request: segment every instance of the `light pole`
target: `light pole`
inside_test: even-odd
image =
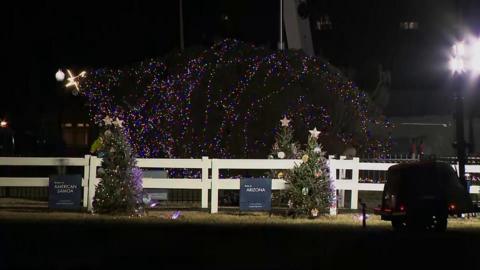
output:
[[[279,18],[280,16],[279,23],[279,34],[280,32],[278,47],[279,50],[284,50],[285,48],[285,44],[283,40],[283,0],[279,0],[280,10]]]
[[[459,176],[461,184],[467,189],[467,185],[465,177],[465,167],[467,158],[465,150],[466,146],[464,134],[464,108],[463,85],[463,81],[461,76],[455,76],[454,80],[455,90],[455,94],[454,98],[455,102],[455,112],[456,134],[456,141],[455,145],[457,152],[458,166]]]
[[[179,0],[179,18],[180,36],[180,48],[183,53],[184,50],[184,35],[183,18],[183,1],[181,0]]]
[[[465,41],[458,42],[453,46],[449,65],[452,73],[455,93],[455,111],[456,133],[456,143],[453,145],[456,146],[459,169],[459,177],[462,184],[466,189],[467,185],[465,177],[465,167],[467,159],[466,152],[467,143],[465,142],[464,125],[464,94],[465,86],[468,85],[467,79],[477,79],[478,75],[480,75],[480,39],[476,38],[470,38]]]

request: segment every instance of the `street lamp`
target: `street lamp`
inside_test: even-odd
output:
[[[457,42],[452,48],[451,56],[449,64],[450,69],[454,76],[468,74],[472,77],[478,77],[480,74],[480,39],[476,38],[471,38],[466,41]]]
[[[453,75],[455,92],[455,103],[456,139],[455,148],[456,146],[459,169],[459,177],[462,184],[466,189],[467,187],[466,178],[465,180],[466,151],[467,144],[464,137],[464,100],[463,91],[467,74],[470,78],[475,79],[480,75],[480,39],[476,38],[471,38],[469,40],[458,42],[452,47],[451,57],[449,63],[449,67]]]

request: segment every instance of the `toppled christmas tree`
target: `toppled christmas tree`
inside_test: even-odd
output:
[[[270,132],[277,125],[269,120],[271,116],[284,113],[295,119],[298,127],[318,123],[324,132],[322,143],[331,151],[342,152],[352,144],[357,145],[357,152],[379,155],[388,154],[389,138],[379,134],[389,134],[390,124],[379,112],[366,94],[338,70],[323,59],[309,56],[298,50],[274,51],[235,40],[228,39],[214,43],[210,48],[200,51],[196,48],[179,53],[175,51],[163,59],[151,59],[121,69],[104,67],[79,73],[68,71],[66,86],[87,99],[92,120],[97,122],[114,110],[116,115],[124,120],[131,139],[130,143],[139,157],[188,158],[195,156],[214,156],[218,158],[258,158],[267,156],[274,141]]]
[[[334,197],[333,188],[329,173],[329,169],[325,155],[317,141],[320,132],[316,129],[310,130],[310,134],[306,150],[302,152],[302,163],[294,167],[292,171],[287,174],[286,181],[288,186],[284,193],[288,199],[289,206],[294,213],[300,215],[307,215],[311,217],[315,217],[329,208]]]
[[[136,165],[136,160],[131,147],[127,140],[124,130],[122,126],[122,121],[117,118],[115,121],[108,116],[103,119],[104,127],[100,135],[99,145],[96,145],[96,150],[102,154],[103,160],[99,173],[100,181],[96,188],[93,204],[94,212],[99,213],[124,214],[134,215],[143,214],[144,209],[142,199],[142,171]]]

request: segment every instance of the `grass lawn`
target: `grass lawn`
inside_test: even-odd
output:
[[[480,218],[450,219],[448,232],[444,233],[394,233],[389,223],[382,221],[376,216],[370,215],[366,229],[362,227],[357,213],[342,213],[336,216],[323,216],[316,219],[298,218],[294,219],[278,214],[269,217],[268,213],[243,213],[239,215],[235,208],[220,208],[220,213],[212,215],[205,211],[182,209],[180,218],[173,221],[170,217],[175,209],[150,211],[147,217],[136,217],[97,215],[81,213],[49,211],[43,206],[26,201],[23,208],[0,203],[0,269],[126,269],[283,269],[382,269],[394,267],[433,269],[449,261],[457,263],[455,269],[480,269],[480,262],[476,257],[478,244],[480,240]]]
[[[179,208],[181,214],[178,219],[173,220],[171,217],[176,210],[172,209],[166,210],[161,208],[149,210],[146,216],[140,217],[119,216],[91,214],[84,212],[52,211],[48,210],[45,203],[20,199],[0,199],[0,222],[15,222],[19,221],[28,222],[40,222],[44,221],[51,222],[71,222],[86,223],[90,222],[123,223],[154,224],[201,224],[206,225],[210,224],[215,225],[227,224],[236,225],[281,225],[292,226],[299,225],[314,226],[318,225],[337,226],[356,228],[363,227],[359,210],[340,210],[337,216],[322,215],[315,219],[310,219],[303,217],[294,218],[285,216],[283,211],[278,211],[270,216],[269,213],[261,212],[245,212],[239,213],[237,209],[233,208],[222,208],[218,214],[210,214],[207,209],[197,209]],[[471,218],[449,218],[449,229],[480,229],[480,217],[473,217]],[[379,216],[368,213],[367,226],[382,229],[391,229],[390,222],[380,220]]]
[[[276,214],[270,215],[267,213],[240,213],[233,211],[225,210],[215,214],[211,214],[207,211],[197,210],[180,210],[180,217],[174,220],[170,218],[175,211],[171,210],[152,210],[148,212],[148,215],[141,217],[117,216],[70,212],[48,211],[31,211],[26,210],[22,211],[4,210],[0,210],[0,221],[56,221],[63,222],[67,221],[78,222],[116,222],[141,223],[151,224],[162,223],[203,224],[251,224],[280,225],[308,225],[335,224],[351,226],[361,226],[362,224],[358,214],[340,214],[336,216],[321,216],[315,219],[311,219],[300,217],[294,218]],[[385,226],[389,224],[380,220],[378,216],[369,215],[368,222],[368,226]]]
[[[321,216],[315,219],[301,218],[294,218],[278,215],[271,216],[267,213],[244,213],[240,214],[233,212],[225,211],[215,214],[211,214],[207,212],[191,210],[181,211],[180,217],[174,220],[170,218],[175,211],[167,210],[159,210],[149,211],[147,216],[139,217],[100,215],[85,213],[44,211],[22,211],[0,210],[0,222],[43,222],[72,222],[85,223],[92,222],[146,224],[186,224],[219,225],[223,224],[228,225],[269,225],[294,226],[298,225],[307,226],[333,226],[338,225],[343,227],[362,228],[361,215],[349,213],[335,216]],[[450,230],[480,230],[480,217],[472,217],[470,218],[449,218],[449,224],[448,226]],[[367,227],[371,227],[385,229],[391,229],[390,222],[380,220],[379,216],[368,214]]]

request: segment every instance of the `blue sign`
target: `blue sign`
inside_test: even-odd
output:
[[[268,178],[241,178],[240,181],[240,211],[271,211],[271,194],[272,180]]]
[[[51,176],[49,182],[49,200],[48,204],[49,208],[54,209],[61,209],[80,210],[82,206],[81,202],[82,198],[82,177],[79,175],[58,175],[54,176]]]

